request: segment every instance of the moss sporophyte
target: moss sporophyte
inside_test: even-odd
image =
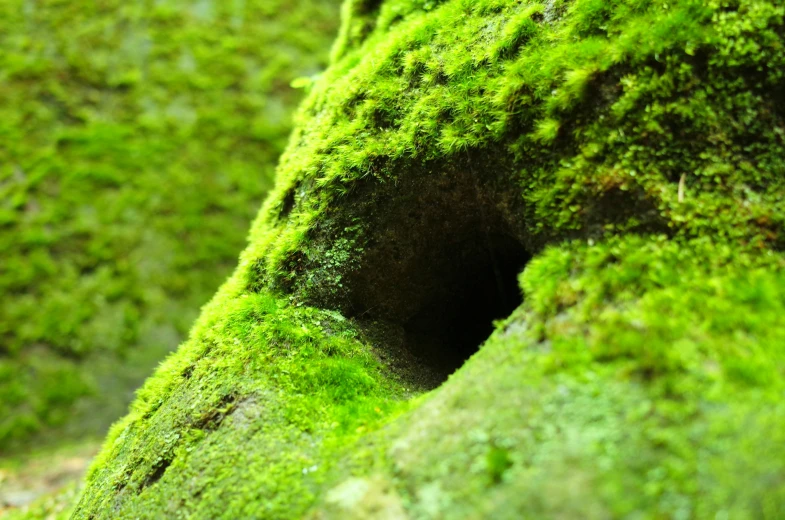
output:
[[[517,0],[345,1],[342,26],[328,70],[312,84],[277,172],[275,187],[259,213],[237,270],[203,311],[189,338],[144,385],[127,417],[115,425],[89,476],[74,517],[150,518],[175,515],[203,518],[782,518],[785,514],[785,385],[785,272],[783,268],[783,121],[785,6],[767,1]]]

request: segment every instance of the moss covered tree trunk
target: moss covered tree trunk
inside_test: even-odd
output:
[[[785,161],[783,5],[767,1],[530,0],[352,1],[345,3],[343,26],[329,71],[313,86],[278,172],[277,186],[258,217],[237,271],[205,309],[190,337],[144,386],[127,417],[115,426],[90,474],[76,518],[157,518],[176,515],[204,518],[778,518],[785,516],[785,291],[783,212]]]

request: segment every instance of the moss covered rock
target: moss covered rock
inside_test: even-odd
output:
[[[162,357],[181,342],[201,306],[228,275],[243,245],[249,224],[272,183],[272,172],[291,128],[291,111],[303,96],[288,85],[299,76],[311,76],[323,69],[338,26],[339,2],[326,0],[216,2],[208,0],[74,2],[13,0],[0,5],[0,142],[0,451],[28,442],[31,434],[63,425],[75,434],[100,433],[126,409],[132,391]],[[91,396],[75,418],[76,400]]]
[[[785,513],[785,317],[783,229],[785,7],[766,1],[555,0],[541,3],[515,0],[346,1],[343,24],[329,70],[313,86],[278,172],[276,187],[259,215],[237,271],[204,310],[188,341],[146,382],[128,416],[115,426],[91,471],[76,510],[76,518],[242,517],[291,518],[781,518]]]

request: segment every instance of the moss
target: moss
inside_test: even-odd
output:
[[[575,0],[562,2],[389,0],[345,3],[343,28],[329,70],[313,85],[277,174],[277,185],[257,219],[236,273],[204,310],[189,340],[147,381],[128,417],[115,426],[88,479],[75,517],[155,518],[162,515],[363,518],[394,514],[416,518],[535,518],[568,517],[780,518],[785,510],[783,479],[783,280],[781,181],[784,162],[781,129],[783,7],[765,1],[672,2]],[[520,279],[524,300],[471,359],[434,391],[413,384],[418,378],[396,369],[400,352],[419,346],[411,325],[441,303],[434,295],[462,296],[477,267],[497,266],[501,242],[520,258],[531,257]],[[366,334],[368,320],[380,323],[378,336]],[[435,344],[447,352],[454,346],[449,339]]]
[[[218,297],[223,311],[218,319],[201,320],[190,341],[165,363],[141,391],[130,415],[113,428],[112,438],[89,477],[109,493],[93,495],[80,505],[81,510],[106,510],[109,499],[115,504],[117,516],[147,518],[173,513],[207,517],[243,517],[261,515],[271,518],[286,518],[304,511],[313,499],[314,493],[330,466],[331,454],[342,450],[349,441],[375,428],[405,407],[411,391],[394,380],[383,378],[384,370],[370,347],[361,342],[352,325],[338,314],[307,308],[297,309],[265,295],[242,295],[234,298]],[[259,494],[268,497],[262,504],[255,500]],[[117,492],[121,503],[113,502]],[[222,434],[231,431],[229,439]]]
[[[414,518],[549,517],[614,518],[627,516],[705,518],[778,518],[785,507],[781,465],[783,333],[781,326],[783,259],[752,259],[709,240],[679,244],[661,237],[629,237],[594,246],[583,244],[550,248],[526,268],[521,279],[527,302],[506,321],[475,356],[441,388],[361,446],[385,446],[388,458],[374,465],[355,460],[351,449],[335,479],[385,474]],[[344,514],[324,499],[317,509],[330,518]]]
[[[313,270],[322,256],[306,254],[351,224],[333,210],[368,182],[396,182],[420,165],[451,164],[471,150],[494,148],[497,156],[527,164],[518,182],[527,207],[518,225],[538,247],[564,236],[582,235],[597,238],[621,232],[665,232],[674,237],[718,233],[753,246],[779,248],[782,217],[778,209],[782,163],[778,113],[781,10],[767,3],[747,2],[703,6],[695,3],[656,5],[641,1],[597,4],[571,3],[556,20],[546,20],[547,6],[535,3],[449,2],[437,5],[412,2],[385,2],[379,9],[377,28],[335,63],[306,102],[292,144],[281,164],[276,192],[268,201],[253,231],[251,255],[265,268],[252,274],[248,284],[279,287],[304,268]],[[483,165],[488,176],[511,174],[493,172],[500,166]],[[739,47],[727,47],[727,41],[738,32]],[[284,199],[293,211],[281,213]],[[682,174],[685,197],[678,197]],[[400,20],[390,29],[390,16]],[[515,51],[499,49],[516,43]]]
[[[3,450],[28,442],[33,433],[65,429],[70,435],[99,434],[126,408],[130,393],[161,358],[181,342],[199,309],[229,273],[262,197],[270,188],[274,166],[291,128],[291,111],[302,95],[288,86],[295,77],[313,75],[324,67],[338,21],[337,1],[263,2],[164,1],[160,2],[36,2],[10,1],[0,7],[2,56],[0,60],[0,137],[0,248],[3,252],[0,285],[0,442]],[[95,409],[107,410],[99,419]]]

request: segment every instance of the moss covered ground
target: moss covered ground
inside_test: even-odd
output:
[[[775,519],[785,516],[785,350],[783,224],[783,48],[785,6],[768,1],[529,0],[349,0],[329,70],[312,85],[277,173],[277,183],[255,223],[238,269],[203,311],[190,337],[145,384],[127,416],[113,427],[75,509],[75,518],[684,518]],[[520,250],[522,304],[496,322],[490,338],[457,371],[446,377],[443,358],[478,311],[445,316],[453,301],[430,302],[432,293],[459,299],[477,273],[461,274],[450,267],[494,267],[509,248]]]
[[[245,241],[248,226],[271,183],[275,165],[291,128],[291,112],[304,93],[289,86],[295,78],[312,76],[324,68],[338,24],[338,2],[305,0],[292,2],[245,0],[230,2],[199,0],[76,2],[12,0],[0,5],[0,250],[0,453],[31,445],[33,434],[102,435],[109,423],[122,414],[134,390],[156,363],[182,340],[202,306],[230,272]]]

